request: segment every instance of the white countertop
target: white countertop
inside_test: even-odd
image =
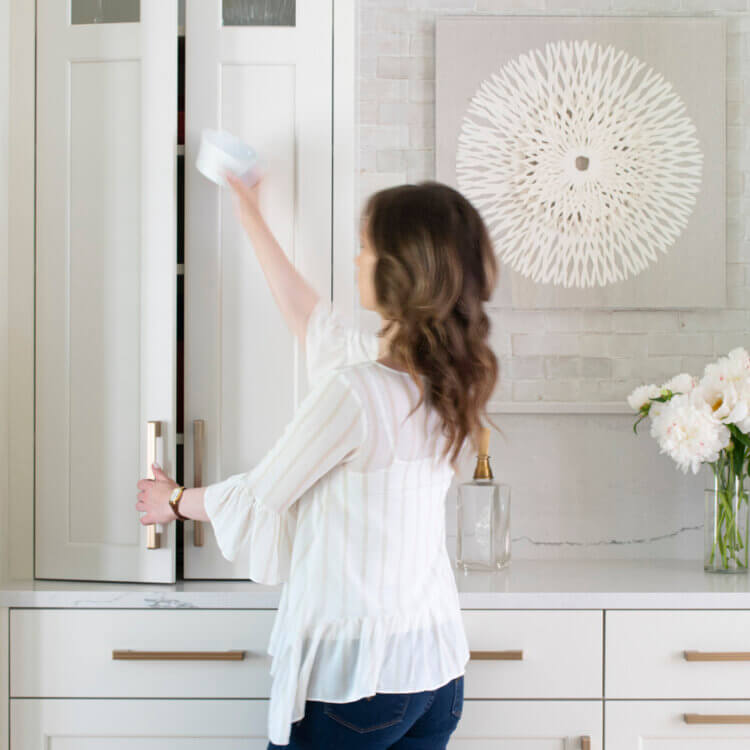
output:
[[[704,573],[702,560],[587,560],[514,560],[508,569],[491,573],[455,571],[462,609],[750,609],[750,574],[732,574]],[[273,586],[241,581],[183,581],[176,584],[146,584],[28,580],[0,581],[0,607],[22,607],[274,609],[278,606],[282,585]]]

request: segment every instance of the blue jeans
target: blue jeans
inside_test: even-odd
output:
[[[267,750],[282,748],[294,750],[444,750],[462,715],[464,678],[462,674],[435,690],[412,693],[380,693],[348,703],[335,703],[306,700],[304,717],[292,724],[289,745],[268,744]]]

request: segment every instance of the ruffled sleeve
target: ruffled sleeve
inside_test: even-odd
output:
[[[311,312],[308,320],[305,339],[305,348],[308,379],[311,384],[333,368],[378,358],[379,340],[375,334],[347,325],[341,314],[333,308],[328,300],[320,298]]]
[[[367,423],[360,396],[344,372],[332,371],[320,379],[310,390],[281,436],[258,464],[248,472],[236,474],[205,487],[204,506],[214,531],[218,547],[226,560],[234,561],[240,549],[247,548],[249,555],[249,579],[260,583],[275,584],[288,579],[297,519],[297,501],[320,479],[337,465],[352,460],[366,440]]]

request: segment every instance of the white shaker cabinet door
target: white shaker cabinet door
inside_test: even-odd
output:
[[[14,750],[38,750],[43,747],[58,750],[124,750],[130,748],[141,750],[196,750],[200,748],[220,748],[224,750],[266,750],[268,700],[238,700],[60,699],[10,699],[10,747]]]
[[[251,469],[273,445],[307,391],[303,353],[278,310],[252,246],[234,214],[230,192],[207,180],[195,167],[202,129],[224,129],[241,138],[259,153],[266,172],[260,191],[260,210],[280,246],[322,297],[331,299],[332,78],[332,0],[302,0],[277,6],[294,9],[283,25],[250,25],[253,17],[236,2],[223,3],[219,0],[187,0],[185,24],[186,48],[185,357],[185,486],[203,486]],[[184,578],[248,578],[247,551],[242,551],[232,564],[222,558],[209,522],[185,522]]]
[[[88,23],[74,17],[82,6],[75,0],[37,0],[36,175],[36,272],[35,577],[47,579],[175,582],[174,525],[144,527],[135,508],[138,480],[148,475],[151,456],[172,476],[175,452],[177,0],[141,0],[137,19],[126,23]]]

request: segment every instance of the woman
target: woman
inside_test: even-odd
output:
[[[497,376],[497,361],[487,343],[489,323],[483,307],[496,282],[495,258],[487,230],[475,208],[458,191],[437,182],[401,185],[373,194],[362,213],[361,252],[356,260],[361,305],[380,314],[386,323],[377,336],[346,327],[337,313],[299,275],[271,234],[258,209],[258,188],[230,178],[236,208],[286,322],[305,348],[310,390],[280,438],[256,467],[205,487],[184,490],[178,509],[183,517],[211,522],[222,556],[233,561],[241,548],[249,551],[249,579],[270,585],[285,581],[268,649],[273,677],[269,710],[269,748],[395,748],[407,750],[444,748],[463,712],[463,676],[469,652],[445,535],[445,497],[467,438],[475,443]],[[176,484],[154,465],[155,479],[138,481],[141,523],[167,523],[176,517],[168,501]]]

